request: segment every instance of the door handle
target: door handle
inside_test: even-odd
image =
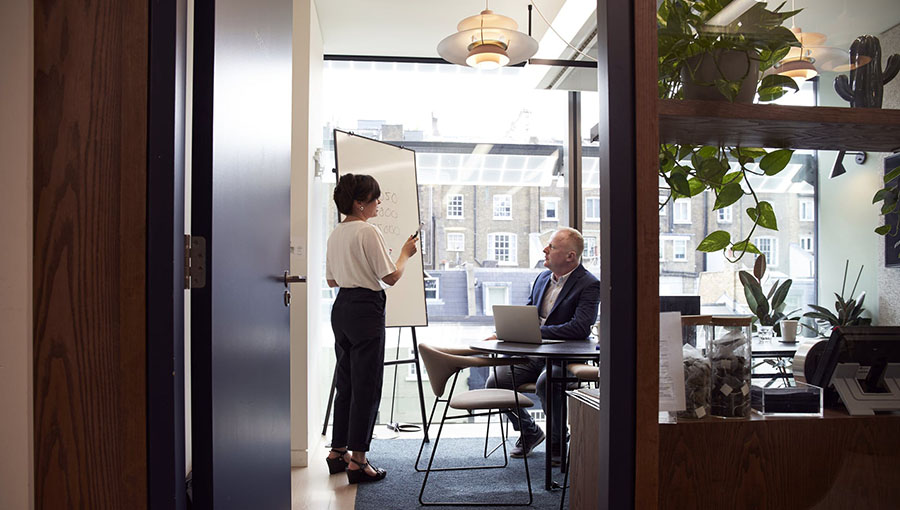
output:
[[[289,271],[284,271],[283,277],[283,281],[286,288],[288,288],[290,283],[306,283],[307,279],[306,276],[292,275],[289,274]]]

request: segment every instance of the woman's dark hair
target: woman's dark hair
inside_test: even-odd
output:
[[[380,197],[380,188],[377,181],[371,176],[359,174],[355,175],[350,173],[342,175],[334,190],[333,199],[339,211],[346,216],[352,213],[354,200],[366,203],[376,199]]]

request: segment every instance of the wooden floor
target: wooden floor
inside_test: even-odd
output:
[[[354,510],[357,486],[348,484],[345,473],[330,475],[324,459],[328,454],[327,437],[323,436],[318,444],[310,448],[310,463],[309,467],[292,469],[292,510]],[[485,432],[484,424],[447,424],[441,437],[482,437]],[[382,424],[375,428],[375,441],[394,439],[398,437],[398,433],[387,430]],[[417,433],[402,433],[402,439],[422,439],[422,432]],[[509,441],[514,442],[517,435]],[[411,458],[410,463],[414,462],[415,458]]]

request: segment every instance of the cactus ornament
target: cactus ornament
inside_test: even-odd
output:
[[[895,77],[900,69],[900,54],[895,54],[888,57],[884,70],[882,70],[881,51],[879,38],[869,35],[864,35],[857,38],[852,44],[850,50],[850,62],[857,62],[860,57],[869,57],[873,60],[867,64],[850,71],[850,77],[842,75],[835,77],[834,87],[839,96],[849,102],[851,107],[878,108],[882,107],[883,93],[883,87]]]

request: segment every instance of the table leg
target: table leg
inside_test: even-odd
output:
[[[553,388],[552,365],[550,357],[545,358],[545,367],[547,383],[545,399],[547,404],[547,409],[545,409],[546,425],[547,432],[546,433],[545,474],[545,490],[551,490],[552,486],[552,465],[551,461],[552,443],[552,428],[553,424],[552,415],[554,393]]]

